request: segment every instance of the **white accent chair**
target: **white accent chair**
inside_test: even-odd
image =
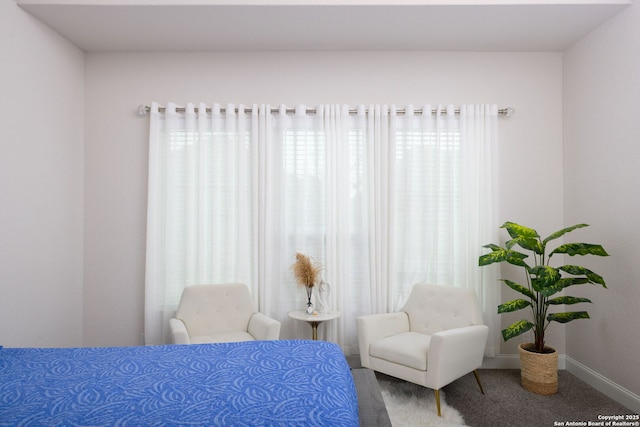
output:
[[[183,292],[179,306],[174,317],[169,320],[173,344],[191,344],[264,340],[279,340],[280,328],[280,322],[256,311],[248,287],[243,284],[217,284],[215,285],[195,285],[186,287]]]
[[[441,416],[439,389],[467,374],[473,372],[483,395],[484,393],[477,370],[481,366],[489,328],[483,324],[482,315],[474,291],[460,288],[417,284],[413,288],[407,302],[400,312],[368,315],[357,318],[360,357],[362,366],[382,373],[433,389],[435,393],[438,415]]]

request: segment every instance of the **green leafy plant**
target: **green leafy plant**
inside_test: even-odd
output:
[[[590,284],[606,286],[604,279],[599,275],[584,267],[573,265],[565,265],[553,268],[550,264],[551,257],[556,254],[609,256],[603,247],[597,244],[575,243],[563,244],[547,253],[547,244],[551,241],[557,239],[574,230],[588,226],[587,224],[579,224],[557,231],[543,240],[536,230],[511,222],[507,222],[499,228],[505,228],[511,238],[503,247],[493,244],[484,245],[492,252],[479,256],[479,265],[483,266],[503,262],[525,268],[526,286],[504,279],[500,280],[508,286],[526,297],[507,302],[498,306],[498,313],[505,313],[530,308],[533,320],[521,320],[514,323],[501,332],[505,341],[533,329],[535,338],[534,351],[543,354],[545,345],[544,337],[546,329],[552,321],[566,323],[576,319],[585,319],[590,317],[586,311],[574,311],[559,313],[548,313],[550,306],[557,305],[571,305],[581,303],[591,303],[590,299],[570,296],[554,296],[565,288],[573,285]],[[524,261],[529,255],[512,249],[516,246],[531,252],[533,256],[533,266]]]

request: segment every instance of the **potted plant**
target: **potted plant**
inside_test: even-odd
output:
[[[558,231],[542,239],[536,230],[511,222],[507,222],[500,228],[505,228],[511,238],[503,247],[493,244],[485,245],[492,252],[479,256],[479,265],[484,266],[496,263],[506,262],[524,269],[526,284],[521,284],[502,278],[502,282],[525,297],[504,303],[498,306],[498,313],[512,312],[527,308],[531,314],[531,320],[522,319],[514,323],[502,331],[502,338],[506,341],[533,329],[535,339],[534,343],[521,344],[519,348],[521,364],[521,380],[524,388],[540,394],[554,394],[557,390],[557,353],[554,348],[545,345],[545,332],[551,321],[565,323],[578,319],[586,319],[590,317],[586,311],[548,312],[552,306],[590,303],[590,299],[565,295],[559,296],[555,295],[570,286],[590,283],[607,288],[604,279],[599,275],[584,267],[574,265],[550,266],[551,257],[556,254],[609,256],[601,245],[582,243],[569,243],[560,245],[549,252],[546,244],[588,224],[578,224]],[[516,245],[534,255],[529,264],[525,260],[529,255],[513,249]]]

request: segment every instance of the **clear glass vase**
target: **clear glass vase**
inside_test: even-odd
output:
[[[314,310],[313,305],[311,301],[313,287],[311,286],[306,286],[307,297],[308,299],[306,306],[306,310],[305,310],[307,314],[312,314]]]

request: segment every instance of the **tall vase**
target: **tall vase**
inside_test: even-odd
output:
[[[305,286],[308,300],[306,306],[306,310],[305,310],[307,314],[313,314],[314,309],[311,300],[313,287],[311,286]]]

